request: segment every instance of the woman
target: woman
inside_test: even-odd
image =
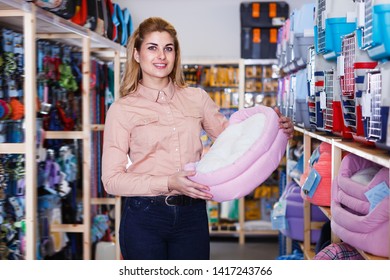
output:
[[[210,254],[208,220],[206,209],[206,201],[213,198],[208,192],[209,187],[192,182],[186,177],[194,175],[194,171],[183,171],[185,163],[200,161],[202,149],[200,134],[203,128],[213,140],[229,125],[227,119],[220,113],[218,108],[205,91],[199,88],[186,87],[181,67],[181,55],[176,30],[171,24],[161,18],[151,17],[142,22],[132,35],[127,48],[128,61],[120,90],[121,98],[111,105],[106,117],[102,164],[102,180],[107,193],[126,197],[119,233],[121,251],[124,259],[208,259]],[[280,125],[288,135],[292,135],[293,127],[290,119],[280,116]],[[128,157],[132,162],[128,167]]]

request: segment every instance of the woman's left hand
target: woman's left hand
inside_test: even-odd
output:
[[[283,129],[284,133],[288,136],[288,139],[291,139],[293,136],[294,130],[294,126],[290,118],[287,117],[282,115],[279,109],[280,108],[275,107],[274,109],[277,114],[278,114],[279,118],[279,127]]]

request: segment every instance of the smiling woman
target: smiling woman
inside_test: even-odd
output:
[[[144,79],[143,75],[145,70],[143,67],[148,67],[148,63],[154,64],[163,62],[166,68],[166,75],[162,77],[162,81],[156,78],[153,83],[156,82],[161,83],[155,88],[161,88],[168,83],[169,78],[173,80],[179,87],[184,87],[185,83],[181,68],[181,53],[177,36],[177,32],[171,24],[160,18],[153,17],[146,20],[140,24],[138,28],[134,32],[128,43],[127,53],[128,61],[120,91],[122,97],[135,91],[137,88],[139,81]],[[156,74],[150,74],[152,77]]]
[[[168,32],[152,32],[145,38],[146,40],[141,46],[141,50],[139,51],[135,48],[134,55],[135,60],[139,63],[142,70],[142,80],[144,85],[151,84],[157,78],[163,78],[168,76],[171,72],[174,65],[175,57],[175,50],[173,40]]]
[[[202,129],[214,140],[228,127],[228,120],[219,112],[219,108],[203,89],[188,87],[185,83],[181,65],[181,53],[176,31],[170,23],[161,18],[154,17],[144,20],[134,32],[127,46],[127,62],[120,90],[121,98],[112,104],[106,115],[102,163],[102,180],[107,193],[126,197],[120,225],[120,246],[123,259],[210,259],[210,251],[208,219],[205,202],[212,199],[210,187],[189,179],[196,172],[183,170],[186,163],[199,161],[203,150],[200,138]],[[290,136],[293,131],[292,122],[286,117],[277,117],[280,130]],[[127,167],[129,157],[132,164]]]

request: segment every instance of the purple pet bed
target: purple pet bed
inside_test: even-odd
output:
[[[285,199],[287,204],[286,211],[286,218],[288,225],[287,229],[282,229],[280,230],[282,234],[294,240],[303,241],[304,239],[304,201],[301,195],[301,188],[296,182],[292,182],[288,185],[287,185],[280,199]],[[328,219],[319,208],[318,206],[311,204],[311,221],[326,222]],[[311,230],[311,242],[315,244],[318,240],[320,235],[320,230]]]

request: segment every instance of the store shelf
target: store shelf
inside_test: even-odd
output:
[[[303,134],[305,133],[305,130],[302,128],[298,126],[294,126],[294,130],[299,132]]]
[[[84,233],[86,229],[85,230],[85,225],[81,224],[52,224],[50,228],[51,232],[59,232],[78,233]]]
[[[324,133],[314,133],[309,131],[305,131],[305,134],[312,138],[312,139],[316,139],[322,141],[320,142],[325,142],[329,144],[332,144],[332,141],[340,139],[339,137],[328,135],[330,134]]]
[[[334,141],[333,144],[335,147],[340,148],[340,149],[357,155],[363,158],[376,163],[380,165],[385,167],[390,168],[390,155],[388,151],[366,146],[362,144],[355,142],[349,142],[338,140],[340,141]]]
[[[101,59],[114,57],[114,51],[119,52],[120,56],[126,56],[126,48],[84,27],[78,25],[70,21],[60,17],[52,13],[23,0],[0,0],[0,24],[5,27],[11,28],[16,31],[23,32],[23,16],[26,12],[35,14],[36,24],[36,35],[37,39],[54,39],[59,42],[79,47],[81,50],[82,46],[81,38],[87,38],[91,39],[91,49],[94,54],[98,56],[102,53]]]
[[[310,229],[313,230],[321,230],[324,224],[324,222],[311,222],[310,225]]]
[[[1,143],[0,146],[0,154],[24,154],[26,151],[26,147],[25,143]]]
[[[116,198],[91,198],[91,204],[94,205],[116,205],[114,204],[118,201],[117,200]]]
[[[322,142],[328,143],[332,145],[332,180],[337,176],[342,158],[341,156],[343,152],[349,152],[368,160],[376,163],[387,168],[390,168],[390,154],[385,150],[369,146],[350,140],[344,140],[339,137],[327,134],[323,132],[318,132],[308,131],[299,127],[295,127],[295,130],[303,134],[304,138],[304,150],[305,162],[307,162],[311,154],[311,139],[316,139]],[[313,254],[311,247],[311,241],[309,232],[313,229],[319,228],[321,224],[315,225],[310,221],[310,202],[305,201],[304,215],[305,219],[305,238],[302,247],[305,254],[305,258],[310,259],[312,258]],[[388,260],[390,257],[386,257],[376,256],[357,249],[364,258],[368,260]],[[320,210],[331,220],[332,218],[331,207],[319,206]],[[332,233],[332,242],[340,242],[341,240]]]
[[[45,139],[83,139],[85,136],[83,131],[46,131],[45,134]]]
[[[296,126],[294,126],[294,130],[299,132],[310,137],[311,138],[319,140],[327,143],[332,144],[332,140],[333,141],[341,140],[341,138],[337,136],[335,136],[325,132],[316,132],[308,131],[300,127]]]
[[[278,230],[246,230],[245,233],[246,236],[278,236],[279,232]]]
[[[43,133],[43,139],[67,139],[71,140],[78,139],[82,141],[82,162],[81,166],[83,175],[81,183],[82,187],[82,195],[79,200],[83,205],[83,224],[51,224],[50,228],[51,232],[68,232],[81,233],[83,237],[82,245],[83,259],[91,259],[91,203],[97,205],[104,204],[115,205],[115,209],[120,209],[120,198],[91,199],[90,174],[91,169],[90,144],[90,137],[91,131],[103,131],[103,125],[90,125],[90,69],[91,55],[99,59],[114,61],[115,75],[115,96],[119,96],[120,66],[121,59],[126,56],[126,48],[88,29],[66,20],[23,0],[0,0],[0,25],[4,27],[23,34],[25,51],[24,60],[24,82],[25,128],[25,143],[0,143],[0,154],[25,154],[25,180],[27,187],[25,193],[25,219],[26,223],[25,244],[25,260],[37,259],[37,231],[38,225],[37,218],[37,177],[36,154],[36,82],[37,78],[36,71],[36,40],[40,39],[51,40],[61,44],[71,46],[82,53],[82,101],[81,117],[83,131],[47,131]],[[120,220],[119,210],[114,212],[116,221]],[[117,258],[120,259],[119,244],[117,250]],[[115,226],[117,231],[119,227],[116,222]]]

